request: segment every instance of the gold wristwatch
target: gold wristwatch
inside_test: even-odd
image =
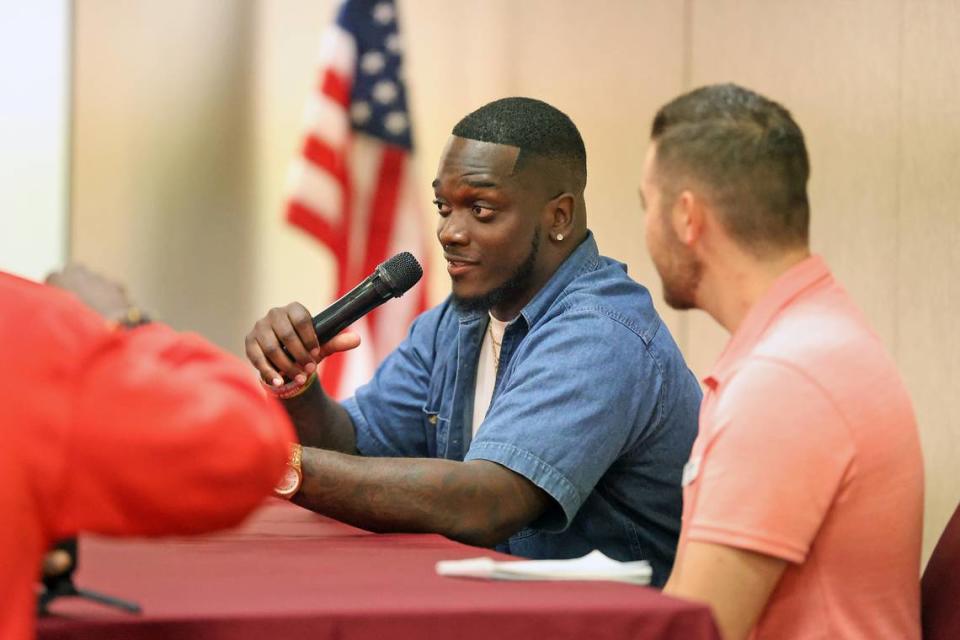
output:
[[[302,483],[302,446],[299,444],[291,444],[289,461],[287,463],[287,467],[279,483],[274,489],[274,493],[279,497],[289,500],[299,491]]]

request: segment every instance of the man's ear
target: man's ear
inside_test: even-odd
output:
[[[545,211],[548,235],[554,242],[561,242],[572,237],[574,229],[576,199],[572,193],[565,192],[553,198],[547,203]]]
[[[706,213],[704,200],[691,191],[683,190],[676,199],[671,214],[671,221],[677,236],[683,244],[689,247],[695,246],[701,238],[703,232]]]

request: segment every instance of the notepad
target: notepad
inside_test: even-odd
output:
[[[449,561],[441,561],[436,564],[436,572],[442,576],[503,580],[568,580],[613,581],[639,585],[648,585],[652,575],[651,565],[646,561],[619,562],[608,557],[597,549],[580,558],[565,560],[536,560],[496,561],[488,557]]]

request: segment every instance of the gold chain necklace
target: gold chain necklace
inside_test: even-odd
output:
[[[492,349],[494,357],[495,365],[495,370],[499,369],[501,347],[502,343],[502,338],[499,344],[494,337],[492,329],[492,319],[488,323],[488,331],[492,345]]]

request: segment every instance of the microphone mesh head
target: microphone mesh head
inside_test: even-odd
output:
[[[382,263],[378,268],[390,288],[393,295],[398,298],[420,280],[423,274],[422,267],[410,252],[401,252]]]

